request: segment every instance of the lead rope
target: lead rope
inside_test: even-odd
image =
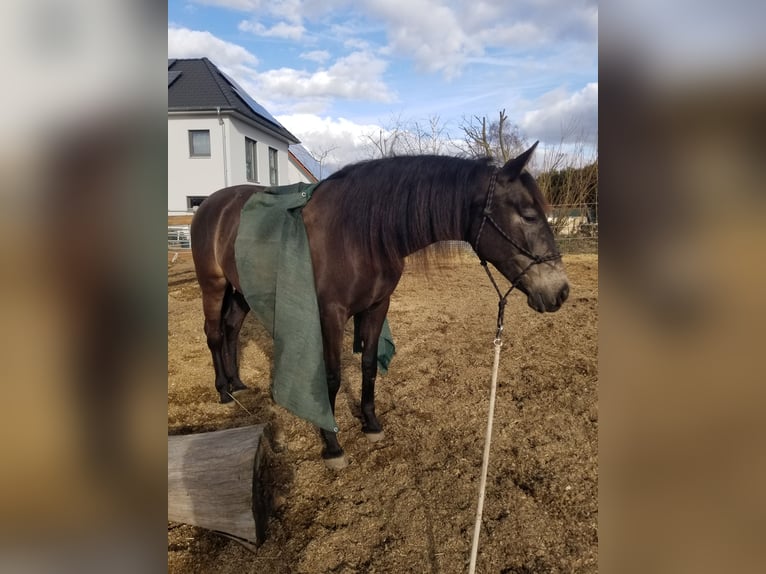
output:
[[[530,262],[512,282],[508,290],[503,295],[488,267],[486,260],[480,259],[481,264],[485,270],[499,298],[496,335],[493,343],[495,350],[491,380],[487,428],[486,430],[476,516],[473,536],[469,569],[469,574],[475,574],[475,570],[478,551],[478,547],[485,495],[489,461],[497,384],[499,366],[500,350],[502,346],[502,334],[504,327],[504,313],[508,297],[522,277],[532,266],[540,262],[541,257]]]
[[[227,391],[227,395],[238,405],[246,412],[252,417],[253,416],[251,412],[239,401],[238,401],[234,395]]]
[[[495,351],[491,381],[488,417],[479,488],[479,495],[472,544],[469,570],[469,574],[474,574],[477,560],[478,544],[482,519],[490,452],[496,393],[499,366],[500,350],[502,346],[502,335],[505,305],[512,286],[505,295],[500,297],[498,308],[497,330],[494,342]],[[486,262],[482,261],[482,264],[489,275],[499,295],[500,292],[486,266]]]
[[[479,241],[486,222],[489,221],[500,234],[505,239],[519,251],[530,259],[530,262],[512,282],[510,287],[503,295],[487,265],[487,261],[480,256],[480,261],[486,272],[499,298],[496,336],[493,343],[495,350],[491,381],[488,417],[479,488],[479,492],[469,568],[469,574],[475,574],[479,540],[485,494],[489,460],[499,364],[500,350],[502,346],[502,336],[505,308],[508,296],[528,270],[534,265],[561,258],[557,251],[544,257],[534,255],[516,243],[491,216],[493,197],[497,179],[497,173],[493,173],[490,179],[483,216],[474,243],[474,249],[478,250]]]
[[[484,441],[484,454],[481,461],[481,478],[479,482],[479,501],[476,507],[476,521],[473,526],[473,541],[471,545],[471,562],[468,568],[468,574],[476,573],[476,560],[479,550],[479,534],[481,530],[481,518],[484,511],[484,494],[487,488],[487,471],[489,467],[489,451],[492,440],[492,423],[495,417],[495,396],[497,392],[497,374],[500,364],[500,349],[503,345],[503,316],[505,312],[506,297],[501,297],[498,304],[497,319],[497,331],[494,342],[495,348],[495,358],[492,368],[492,382],[489,388],[489,413],[487,417],[487,432]]]

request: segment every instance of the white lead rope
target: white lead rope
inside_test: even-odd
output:
[[[499,365],[500,350],[502,345],[501,339],[499,337],[494,340],[495,352],[491,383],[488,417],[479,490],[479,495],[473,537],[469,570],[469,574],[474,574],[475,570],[478,550],[478,546],[482,517],[489,461],[490,449],[495,403],[497,380]]]

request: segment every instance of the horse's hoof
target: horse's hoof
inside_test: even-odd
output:
[[[247,390],[248,388],[245,384],[240,381],[236,381],[231,383],[231,390],[232,394],[242,391]]]
[[[220,403],[223,404],[233,404],[233,398],[227,393],[220,395]]]
[[[386,437],[382,430],[378,432],[368,432],[364,433],[369,442],[376,443],[381,441]]]
[[[348,462],[344,454],[340,456],[333,458],[329,458],[323,459],[326,467],[331,470],[342,470],[348,466]]]

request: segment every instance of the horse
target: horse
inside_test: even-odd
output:
[[[377,344],[392,295],[402,275],[406,257],[436,243],[446,241],[467,241],[485,266],[487,261],[526,296],[528,305],[537,312],[556,312],[569,295],[569,283],[546,216],[547,205],[533,177],[525,168],[538,143],[500,167],[487,158],[471,159],[442,156],[396,156],[350,164],[321,181],[302,211],[313,270],[320,320],[328,393],[333,414],[341,380],[341,351],[345,325],[353,315],[362,345],[361,365],[362,377],[361,406],[363,432],[372,442],[382,438],[383,428],[375,412],[374,394],[377,372]],[[234,246],[243,205],[253,194],[265,189],[254,185],[236,185],[212,193],[196,210],[190,229],[194,265],[202,294],[205,331],[215,373],[215,387],[223,404],[232,400],[231,393],[248,388],[240,379],[238,364],[238,336],[249,307],[242,294],[235,262]],[[345,455],[335,432],[319,429],[323,445],[321,456],[327,466],[336,469],[346,466]]]

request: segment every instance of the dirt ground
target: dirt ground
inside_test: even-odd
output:
[[[359,406],[361,380],[359,357],[351,354],[351,330],[347,331],[342,387],[337,402],[339,438],[351,465],[338,473],[326,469],[320,459],[320,437],[309,424],[270,404],[270,339],[250,315],[242,331],[241,375],[250,389],[236,396],[253,416],[241,408],[219,405],[213,383],[213,371],[202,328],[201,300],[189,257],[182,256],[168,266],[168,434],[209,431],[269,421],[285,430],[287,449],[273,455],[277,508],[269,523],[269,539],[254,554],[232,540],[196,527],[172,523],[168,524],[168,573],[455,573],[467,571],[476,507],[490,387],[497,298],[476,257],[449,259],[426,273],[407,270],[392,298],[389,319],[398,351],[387,375],[378,377],[375,406],[386,433],[385,441],[371,445],[360,431]],[[571,296],[559,313],[539,315],[528,307],[524,295],[512,294],[507,306],[491,455],[477,567],[481,573],[597,572],[597,437],[598,431],[597,372],[598,256],[577,254],[564,257],[571,285]]]

